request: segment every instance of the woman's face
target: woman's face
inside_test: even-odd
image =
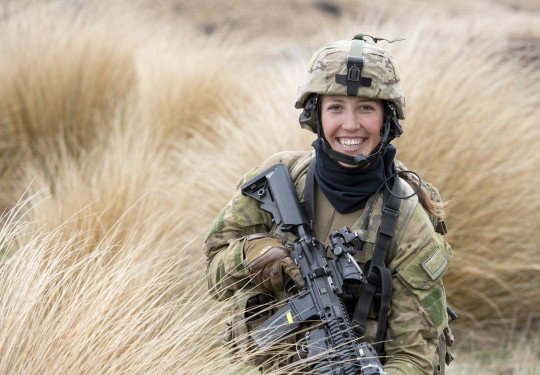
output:
[[[361,97],[340,95],[322,95],[320,104],[322,128],[325,137],[332,149],[341,153],[352,156],[360,154],[367,156],[378,146],[382,139],[381,132],[383,121],[384,110],[382,102],[378,100]],[[341,163],[344,167],[355,167],[352,165]]]

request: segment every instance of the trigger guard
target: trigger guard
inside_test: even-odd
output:
[[[296,287],[296,286],[293,280],[289,275],[284,273],[283,276],[283,281],[284,291],[283,291],[286,297],[290,298],[291,296],[289,293],[292,289]]]

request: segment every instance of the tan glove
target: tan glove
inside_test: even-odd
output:
[[[299,289],[306,286],[298,268],[291,257],[289,251],[276,239],[269,234],[258,234],[249,237],[244,245],[245,261],[253,282],[262,290],[272,292],[283,292],[284,288],[283,273],[289,275]]]

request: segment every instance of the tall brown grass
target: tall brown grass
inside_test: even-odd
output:
[[[494,318],[525,321],[538,318],[540,292],[537,288],[540,266],[538,247],[540,235],[536,229],[540,202],[536,197],[535,188],[540,181],[536,168],[540,163],[540,130],[537,125],[538,84],[540,76],[537,48],[532,46],[527,22],[523,21],[523,34],[511,27],[505,37],[494,39],[486,35],[490,29],[490,24],[477,25],[482,32],[468,40],[466,44],[456,42],[455,38],[439,42],[436,54],[428,47],[440,39],[417,40],[417,47],[425,52],[421,58],[414,56],[408,61],[406,51],[404,75],[409,79],[407,86],[410,114],[406,126],[412,137],[406,135],[397,143],[406,164],[410,162],[437,186],[449,201],[447,222],[449,229],[448,239],[455,249],[455,261],[446,279],[448,298],[466,320],[484,325],[484,321]],[[507,22],[501,21],[498,29],[503,30],[513,24],[509,14]],[[426,80],[432,84],[417,85],[422,80]],[[437,69],[421,69],[423,65]]]
[[[539,63],[537,12],[511,11],[498,3],[418,4],[408,1],[391,8],[384,2],[361,5],[361,14],[353,1],[335,2],[342,13],[335,15],[306,1],[297,17],[281,15],[278,6],[257,2],[232,15],[224,11],[200,13],[211,2],[163,2],[150,6],[145,2],[2,2],[0,6],[0,201],[5,212],[1,221],[0,373],[183,373],[250,373],[251,369],[230,363],[221,340],[228,303],[215,303],[206,295],[201,244],[205,231],[232,193],[241,174],[278,150],[308,149],[313,136],[300,131],[292,102],[312,51],[325,42],[367,30],[384,37],[406,36],[406,41],[388,46],[400,63],[409,108],[404,137],[397,142],[399,158],[439,188],[449,202],[447,220],[455,258],[445,282],[450,303],[462,317],[455,325],[462,350],[485,356],[486,342],[523,366],[500,365],[512,373],[533,373],[538,350],[539,272],[539,235],[536,230],[540,209],[536,168],[540,165],[538,116]],[[466,356],[455,373],[479,372],[486,362]],[[281,18],[281,27],[262,35],[263,26]],[[261,24],[239,21],[261,13],[267,16]],[[503,332],[516,332],[513,340],[498,345]],[[313,25],[316,18],[327,20],[322,29]],[[493,374],[501,356],[484,359],[495,364]],[[293,39],[284,31],[292,22]]]

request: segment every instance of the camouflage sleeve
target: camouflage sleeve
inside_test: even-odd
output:
[[[245,239],[248,235],[269,232],[272,227],[272,215],[260,208],[260,204],[254,199],[242,195],[240,189],[241,185],[275,163],[283,161],[290,169],[297,164],[298,159],[305,155],[304,163],[293,170],[293,179],[297,178],[299,172],[305,169],[302,165],[306,167],[313,156],[313,152],[299,151],[286,151],[272,155],[258,167],[245,174],[238,184],[237,189],[232,198],[219,214],[205,237],[203,248],[207,262],[207,273],[206,273],[208,288],[212,296],[219,300],[227,299],[233,295],[235,291],[244,287],[248,282],[248,274],[245,268],[243,250]]]
[[[240,189],[241,184],[259,173],[260,168],[255,168],[244,176],[238,185],[237,190],[230,201],[221,211],[211,227],[204,240],[203,249],[206,257],[207,265],[206,277],[209,291],[214,298],[221,300],[231,297],[235,291],[245,286],[249,282],[247,270],[244,265],[243,247],[246,236],[256,233],[268,232],[271,219],[268,213],[259,208],[259,204],[256,200],[242,195]]]
[[[391,248],[392,259],[389,265],[393,275],[393,289],[390,314],[388,320],[387,341],[385,345],[388,360],[385,366],[388,375],[421,374],[432,375],[437,341],[447,322],[446,299],[442,278],[452,258],[451,247],[442,236],[435,232],[428,216],[419,204],[412,204],[404,218],[397,220],[403,229],[398,235],[395,246]]]

